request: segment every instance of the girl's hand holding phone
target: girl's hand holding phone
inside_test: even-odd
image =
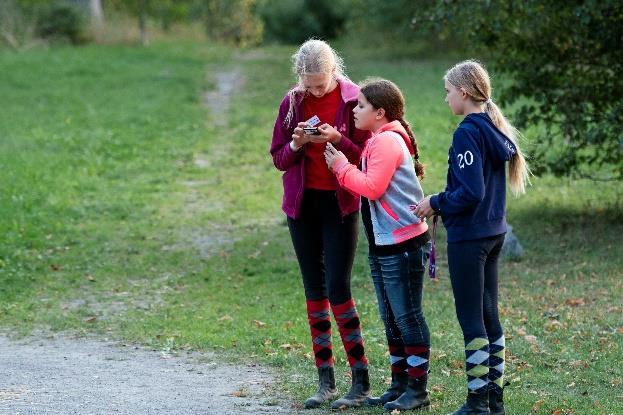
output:
[[[318,131],[320,132],[320,136],[316,136],[312,138],[312,142],[328,142],[333,144],[337,144],[341,139],[342,135],[337,129],[329,124],[325,123],[318,127]]]
[[[312,136],[305,134],[303,127],[308,127],[309,126],[305,123],[300,122],[294,130],[292,136],[293,141],[295,146],[299,148],[306,144],[306,143],[311,141]]]
[[[346,159],[346,157],[343,153],[339,151],[329,142],[327,142],[324,153],[325,158],[327,165],[331,170],[338,160],[342,159]]]

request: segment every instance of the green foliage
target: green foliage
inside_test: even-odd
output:
[[[502,86],[501,103],[517,105],[516,123],[521,129],[531,125],[540,126],[540,131],[530,150],[534,159],[532,163],[538,172],[549,171],[557,175],[576,175],[600,178],[619,179],[623,177],[623,96],[620,92],[623,88],[623,5],[619,0],[593,0],[580,2],[487,0],[471,2],[469,7],[457,0],[439,0],[416,12],[417,18],[422,24],[441,33],[451,31],[464,35],[483,52],[490,56],[495,73],[504,72],[514,81]]]
[[[256,12],[256,7],[258,0],[146,0],[144,13],[149,17],[157,20],[165,31],[175,22],[187,23],[194,21],[200,21],[204,22],[207,34],[211,39],[240,46],[248,46],[260,43],[262,38],[262,23]],[[138,16],[140,12],[137,2],[128,2],[121,0],[108,0],[105,8],[134,16]]]
[[[173,23],[186,22],[200,17],[202,7],[204,2],[200,0],[146,0],[144,6],[144,11],[146,15],[157,20],[164,30],[168,30]],[[139,15],[140,9],[138,1],[112,0],[105,0],[105,10],[109,12],[111,11],[120,12],[135,17]]]
[[[37,33],[41,38],[56,41],[68,41],[73,44],[79,44],[83,43],[87,40],[86,33],[86,25],[84,17],[81,11],[67,3],[61,2],[59,3],[53,3],[40,11],[37,21]]]
[[[428,30],[419,25],[417,19],[417,12],[430,6],[427,0],[390,0],[386,1],[368,0],[355,0],[350,3],[350,15],[346,25],[346,40],[351,44],[362,46],[372,53],[384,53],[390,59],[410,58],[424,55],[429,57],[438,56],[444,58],[459,51],[465,51],[465,45],[461,38],[449,33],[439,33]]]
[[[206,26],[207,33],[210,38],[235,44],[241,46],[255,45],[261,42],[263,29],[261,21],[255,12],[257,0],[213,0],[205,3],[203,10],[203,16]]]
[[[349,2],[341,0],[266,0],[259,4],[258,12],[264,24],[266,41],[277,41],[290,44],[299,44],[310,38],[334,39],[343,33],[350,11]]]

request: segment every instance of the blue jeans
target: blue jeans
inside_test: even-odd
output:
[[[400,342],[405,345],[421,345],[430,346],[430,336],[428,327],[422,311],[422,296],[423,280],[429,253],[428,244],[416,250],[388,256],[369,255],[371,274],[377,297],[380,315],[385,326],[386,336],[390,342]]]

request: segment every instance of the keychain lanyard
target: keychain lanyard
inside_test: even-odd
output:
[[[438,220],[438,215],[434,215],[433,220],[432,242],[431,251],[429,259],[429,275],[430,279],[436,279],[436,251],[435,247],[436,237],[437,224]]]

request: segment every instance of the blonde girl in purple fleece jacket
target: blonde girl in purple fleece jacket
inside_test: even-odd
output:
[[[334,176],[327,168],[323,154],[325,146],[330,143],[343,152],[351,161],[357,162],[369,133],[355,129],[352,110],[356,104],[359,88],[344,75],[342,60],[328,44],[319,40],[310,40],[301,45],[292,57],[294,72],[298,79],[298,84],[286,94],[281,103],[274,128],[270,151],[275,167],[283,173],[284,194],[282,208],[287,217],[288,226],[302,275],[313,348],[319,379],[318,393],[305,401],[305,408],[315,408],[337,396],[335,382],[330,313],[334,314],[352,373],[352,387],[344,397],[333,402],[332,408],[360,406],[367,399],[369,391],[368,366],[358,315],[351,293],[351,273],[357,242],[359,198],[340,188]],[[306,134],[302,127],[318,126],[318,135]]]

